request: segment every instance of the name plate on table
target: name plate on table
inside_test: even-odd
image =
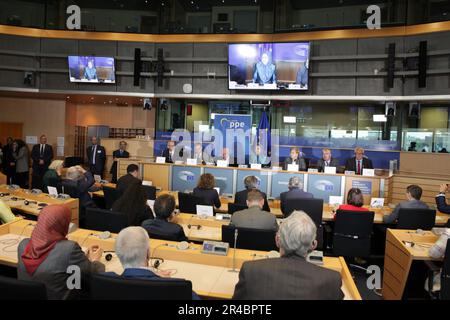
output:
[[[287,171],[299,171],[299,165],[293,164],[288,164],[287,169]]]
[[[288,88],[292,90],[299,90],[301,89],[301,85],[299,84],[289,84]]]
[[[308,169],[308,173],[317,173],[320,171],[318,169],[310,168]]]
[[[260,164],[252,164],[250,165],[251,169],[256,169],[260,170],[262,167],[262,165]]]
[[[373,169],[363,169],[363,176],[367,176],[374,177],[375,175],[375,170]]]
[[[49,186],[47,187],[49,195],[57,196],[58,194],[57,188]]]
[[[371,200],[370,207],[375,208],[382,208],[384,205],[384,198],[371,198]]]
[[[166,158],[164,157],[157,157],[156,159],[156,163],[162,164],[160,163],[166,163]]]
[[[342,205],[343,203],[343,197],[341,196],[329,196],[329,205]]]
[[[254,88],[258,89],[259,88],[259,84],[257,83],[248,83],[247,86],[249,88]]]
[[[272,171],[282,171],[282,167],[277,166],[273,166],[272,169]]]
[[[179,165],[185,164],[184,163],[184,162],[180,160],[178,160],[174,162],[174,164]]]
[[[189,158],[186,160],[186,164],[189,165],[197,165],[198,163],[197,164],[197,159],[193,158]]]
[[[218,160],[217,163],[217,167],[228,167],[228,161],[224,160]]]
[[[273,89],[273,90],[277,89],[277,84],[275,83],[265,83],[263,86],[264,89]]]
[[[329,174],[336,174],[336,167],[325,167],[324,169],[324,173]]]
[[[248,168],[248,166],[244,164],[242,164],[237,167],[241,168]]]
[[[354,171],[345,171],[345,175],[354,175],[357,173]]]
[[[200,205],[196,205],[196,211],[197,215],[202,216],[213,217],[214,215],[213,207],[211,206]]]
[[[147,186],[152,186],[152,181],[148,181],[144,180],[142,181],[142,185]]]

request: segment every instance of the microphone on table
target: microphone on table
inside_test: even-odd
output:
[[[233,264],[232,270],[229,270],[229,272],[238,272],[235,267],[236,265],[236,250],[238,234],[238,230],[239,229],[235,228],[234,237],[234,246],[233,255],[233,259],[232,266]]]

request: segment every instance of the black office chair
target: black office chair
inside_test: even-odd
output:
[[[323,211],[323,199],[291,199],[286,202],[286,213],[285,217],[287,217],[294,211],[299,210],[303,211],[310,216],[316,225],[317,229],[317,242],[318,240],[317,249],[319,250],[323,249],[324,237],[324,231],[322,223]]]
[[[398,218],[397,229],[412,230],[422,229],[423,230],[431,230],[435,225],[436,211],[431,209],[400,209]]]
[[[228,203],[228,214],[232,215],[233,214],[236,212],[244,210],[248,208],[248,206],[239,204],[232,203]]]
[[[90,277],[90,295],[92,300],[192,300],[192,285],[191,281],[180,279],[172,279],[168,280],[157,279],[153,280],[125,278],[121,277],[98,274],[92,274]]]
[[[337,256],[366,258],[370,256],[371,248],[371,240],[374,217],[374,212],[360,212],[341,210],[337,210],[333,236],[333,254]]]
[[[147,199],[148,200],[156,200],[156,188],[157,187],[153,186],[144,185],[142,186],[145,191]]]
[[[201,198],[188,193],[186,193],[178,192],[178,206],[181,213],[185,213],[196,214],[196,206],[199,205],[203,205],[205,201]]]
[[[286,201],[286,217],[290,215],[294,211],[299,210],[303,211],[310,216],[316,225],[318,227],[322,225],[323,209],[323,199],[291,199]]]
[[[276,246],[275,237],[276,232],[271,230],[264,230],[249,228],[237,228],[238,232],[236,244],[236,248],[254,250],[265,251],[278,250],[278,247]],[[234,248],[235,234],[236,227],[232,225],[222,225],[222,241],[230,244],[230,248]]]
[[[106,186],[103,186],[102,189],[103,189],[105,204],[105,209],[109,210],[110,209],[111,209],[116,200],[120,198],[121,194],[121,193],[118,189]]]
[[[115,233],[117,233],[128,226],[128,218],[126,214],[97,208],[86,208],[86,217],[85,228],[87,229],[99,231],[109,231]]]
[[[47,293],[46,289],[45,284],[32,281],[25,281],[7,277],[0,276],[0,292],[3,292],[0,296],[0,300],[47,300]]]

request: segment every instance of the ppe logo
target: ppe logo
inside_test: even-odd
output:
[[[195,180],[195,174],[189,171],[180,171],[178,175],[179,179],[187,182],[191,182]]]
[[[316,182],[315,181],[314,186],[315,188],[320,191],[328,192],[332,192],[334,189],[334,184],[327,180],[320,180]]]
[[[243,122],[235,120],[230,120],[226,118],[224,118],[220,120],[220,125],[221,123],[222,128],[235,129],[244,129],[245,127],[245,122]]]

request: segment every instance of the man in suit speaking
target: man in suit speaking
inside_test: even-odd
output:
[[[363,169],[373,169],[373,165],[371,160],[364,156],[364,149],[360,147],[356,147],[354,153],[355,153],[355,157],[351,158],[346,161],[345,170],[346,171],[352,171],[356,173],[358,175],[362,175],[363,173]]]
[[[322,151],[322,157],[323,158],[319,159],[317,167],[319,172],[323,172],[325,171],[325,167],[336,167],[337,172],[338,170],[339,164],[339,160],[332,157],[331,150],[328,148],[324,148]]]
[[[86,149],[87,154],[89,171],[94,175],[99,175],[102,179],[105,166],[106,156],[105,148],[99,145],[97,137],[93,136],[91,140],[92,145]]]
[[[32,188],[42,189],[42,181],[43,177],[49,166],[53,158],[53,150],[51,145],[47,144],[47,139],[46,135],[41,135],[40,140],[40,144],[34,145],[32,151],[31,155],[32,159],[32,167],[33,171],[32,176]]]
[[[118,163],[117,159],[122,158],[129,158],[129,153],[126,149],[127,145],[126,141],[121,141],[119,144],[119,149],[114,151],[113,154],[113,163],[111,167],[110,172],[112,175],[112,183],[116,183],[117,181],[117,163]]]
[[[342,280],[339,273],[311,263],[306,260],[306,255],[317,247],[316,234],[316,225],[305,212],[294,211],[280,226],[276,239],[277,245],[280,249],[280,258],[264,259],[244,262],[239,273],[239,281],[235,287],[233,299],[240,300],[270,300],[274,299],[287,300],[342,300],[344,296],[341,290]]]

